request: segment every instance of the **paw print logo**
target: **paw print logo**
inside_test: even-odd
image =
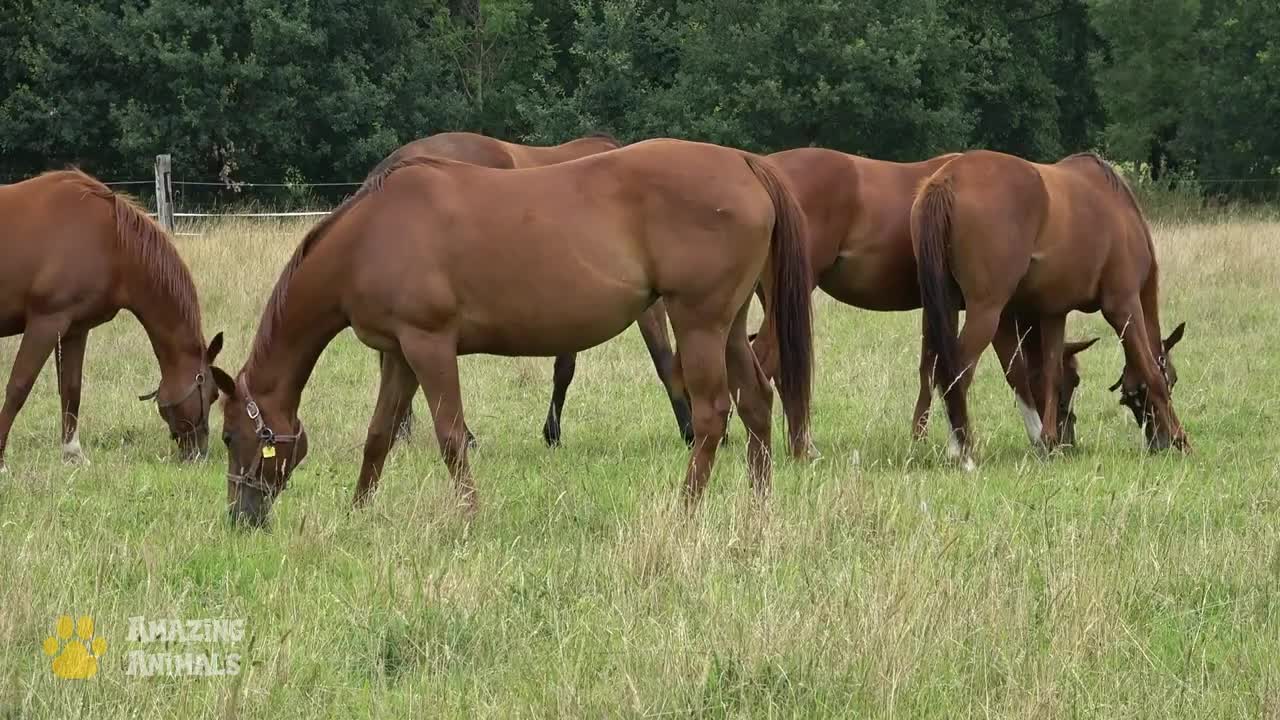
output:
[[[94,624],[91,616],[81,616],[76,623],[70,615],[63,615],[57,619],[55,629],[56,637],[50,636],[45,639],[42,646],[45,654],[53,658],[51,662],[52,671],[57,677],[65,679],[86,679],[94,677],[98,670],[98,659],[107,651],[107,642],[101,637],[94,637]]]

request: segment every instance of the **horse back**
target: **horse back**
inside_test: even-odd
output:
[[[97,303],[108,290],[115,268],[115,221],[109,189],[78,171],[56,171],[0,188],[0,262],[0,336],[22,331],[14,325],[27,313],[37,310],[44,312],[58,310],[76,303]]]

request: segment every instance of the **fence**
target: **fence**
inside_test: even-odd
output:
[[[156,205],[156,212],[152,214],[167,231],[174,233],[177,219],[224,218],[265,218],[320,217],[330,214],[331,210],[278,212],[177,212],[174,187],[232,188],[238,191],[243,188],[357,188],[363,183],[357,181],[308,183],[183,181],[173,179],[171,154],[163,154],[156,157],[154,182]],[[1220,187],[1227,185],[1254,187],[1263,184],[1274,184],[1279,189],[1276,200],[1280,200],[1280,177],[1274,178],[1196,178],[1200,188]],[[110,186],[142,186],[152,184],[153,180],[125,180],[104,183]]]
[[[222,182],[173,180],[172,159],[170,153],[156,156],[154,180],[125,180],[104,182],[110,187],[134,187],[154,184],[155,198],[155,211],[150,213],[167,232],[175,232],[177,219],[224,218],[268,218],[321,217],[329,214],[331,210],[268,212],[178,212],[174,187],[232,188],[238,190],[244,188],[326,188],[359,187],[362,183],[356,182],[285,183],[267,182]]]

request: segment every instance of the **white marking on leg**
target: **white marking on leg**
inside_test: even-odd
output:
[[[1016,401],[1023,420],[1025,429],[1032,444],[1035,445],[1039,443],[1042,435],[1043,427],[1041,419],[1036,411],[1025,404],[1021,397],[1017,397]]]
[[[962,454],[962,449],[955,432],[953,429],[948,435],[949,442],[948,440],[947,454],[948,458],[954,460],[960,458]]]
[[[87,464],[87,459],[84,454],[79,440],[77,428],[73,433],[72,439],[62,445],[63,461],[83,463]]]

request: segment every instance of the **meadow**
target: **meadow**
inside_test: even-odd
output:
[[[863,313],[816,294],[815,440],[824,457],[809,465],[776,458],[774,496],[763,505],[752,500],[746,477],[744,431],[735,418],[701,512],[688,519],[675,503],[687,454],[636,331],[581,355],[564,419],[565,445],[553,452],[539,433],[550,391],[550,359],[464,358],[464,403],[481,446],[472,455],[482,508],[471,524],[461,519],[433,438],[423,431],[394,450],[373,506],[353,513],[349,505],[377,382],[376,356],[346,331],[323,355],[301,406],[312,446],[266,532],[238,532],[227,523],[220,412],[215,412],[211,458],[198,466],[178,466],[155,406],[134,399],[155,385],[159,373],[140,325],[125,314],[89,337],[81,438],[90,466],[64,466],[57,441],[57,393],[50,364],[17,422],[0,484],[0,718],[53,717],[708,717],[1280,718],[1280,223],[1239,220],[1157,223],[1165,332],[1185,319],[1188,333],[1173,357],[1180,377],[1174,403],[1195,447],[1191,455],[1145,453],[1134,420],[1106,388],[1119,377],[1123,352],[1100,316],[1072,315],[1068,336],[1105,339],[1081,358],[1084,383],[1077,397],[1080,447],[1048,458],[1031,447],[992,353],[983,360],[973,393],[980,450],[978,471],[966,475],[947,462],[941,413],[922,444],[909,439],[910,412],[916,394],[919,315]],[[177,241],[200,287],[206,336],[225,330],[228,344],[219,364],[234,372],[245,357],[265,296],[307,225],[293,222],[231,221],[198,226]],[[56,678],[41,647],[62,614],[90,615],[107,646],[94,679]],[[143,644],[130,640],[129,617],[244,620],[239,642]],[[240,653],[240,674],[214,677],[142,677],[128,674],[130,651]],[[0,339],[0,367],[6,375],[19,340]],[[775,401],[775,449],[784,436]]]

